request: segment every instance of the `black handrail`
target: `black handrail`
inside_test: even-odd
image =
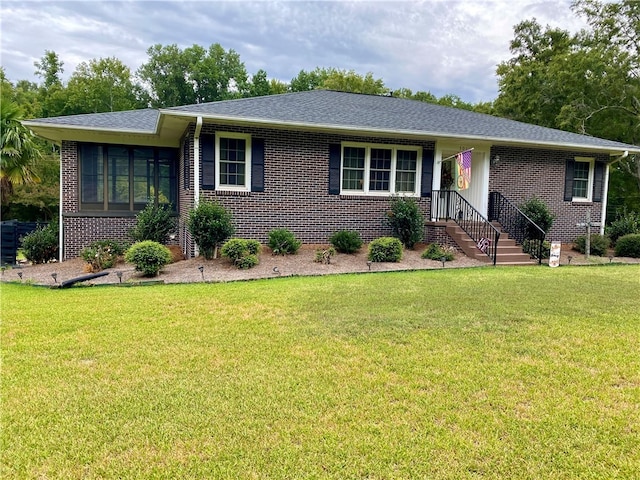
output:
[[[430,218],[436,220],[440,219],[453,220],[476,244],[478,248],[490,258],[495,266],[497,259],[497,249],[500,236],[500,231],[465,199],[456,191],[441,190],[443,191],[432,191]]]
[[[506,232],[533,257],[538,259],[541,264],[543,254],[544,242],[546,234],[543,229],[532,220],[514,204],[499,192],[491,192],[489,196],[489,220],[498,222],[503,230]]]

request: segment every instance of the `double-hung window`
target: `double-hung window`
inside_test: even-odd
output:
[[[573,201],[592,201],[593,180],[594,174],[594,158],[588,158],[576,157],[575,160],[573,172]]]
[[[341,193],[348,194],[385,195],[395,194],[414,195],[419,195],[418,177],[420,178],[420,169],[421,147],[416,147],[372,144],[350,143],[342,143]]]
[[[217,171],[215,188],[220,190],[241,191],[250,191],[251,185],[251,135],[235,133],[222,133],[220,132],[215,134],[215,155],[216,167],[215,171]]]
[[[137,147],[91,144],[86,143],[79,146],[80,162],[80,210],[95,211],[107,211],[136,212],[142,210],[150,202],[157,204],[170,204],[175,211],[177,204],[177,182],[176,178],[177,150],[168,148]]]

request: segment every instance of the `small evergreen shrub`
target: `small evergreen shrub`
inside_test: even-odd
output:
[[[528,254],[533,257],[537,258],[538,250],[539,240],[535,240],[525,239],[522,244],[522,248],[523,252]],[[542,245],[541,254],[541,258],[544,259],[549,258],[550,254],[550,242],[545,240]]]
[[[344,230],[340,230],[331,235],[329,241],[334,248],[339,252],[349,254],[357,252],[361,248],[363,243],[358,232],[356,231]]]
[[[553,223],[555,216],[550,211],[547,205],[540,199],[534,196],[520,205],[519,204],[519,209],[546,233],[548,233]],[[538,232],[535,228],[531,228],[527,235],[530,237],[535,237]]]
[[[454,253],[451,248],[444,247],[435,243],[432,243],[425,249],[421,255],[421,258],[434,260],[441,261],[444,257],[445,261],[452,261],[455,257]]]
[[[399,239],[406,248],[412,249],[417,242],[421,241],[423,237],[424,221],[424,217],[416,200],[412,198],[395,196],[390,199],[390,209],[387,213],[387,217],[392,229],[393,235]]]
[[[125,261],[135,265],[136,271],[142,272],[144,276],[157,276],[159,272],[163,267],[171,262],[172,256],[168,248],[157,242],[148,240],[133,244],[125,254]]]
[[[597,256],[604,256],[610,246],[610,241],[608,237],[597,234],[592,234],[590,237],[590,254]],[[586,235],[582,235],[577,237],[574,243],[573,249],[578,251],[583,254],[587,253],[586,252]]]
[[[640,258],[640,233],[638,234],[630,234],[619,237],[617,242],[615,246],[615,255],[621,257],[625,257]]]
[[[103,240],[94,242],[82,250],[80,255],[89,266],[91,272],[98,272],[104,269],[113,267],[120,256],[124,255],[126,248],[118,242],[111,240]]]
[[[137,222],[135,227],[128,234],[137,242],[148,240],[154,241],[158,243],[165,244],[168,242],[170,235],[176,228],[176,223],[168,204],[163,204],[156,206],[151,201],[145,208],[136,215]]]
[[[232,221],[232,216],[221,204],[204,200],[200,202],[198,206],[190,211],[187,223],[188,229],[199,248],[202,255],[207,259],[216,258],[218,246],[233,235],[235,231]]]
[[[374,240],[369,244],[368,253],[368,259],[373,262],[398,262],[402,257],[403,247],[402,243],[398,238],[392,237],[381,237]]]
[[[326,249],[316,249],[315,255],[314,262],[318,263],[322,263],[331,264],[331,257],[335,255],[336,251],[333,247]]]
[[[640,234],[640,213],[636,212],[629,212],[625,209],[622,213],[619,213],[614,221],[606,228],[606,232],[614,245],[615,245],[620,237],[630,234]]]
[[[272,250],[275,255],[295,254],[302,244],[295,236],[292,232],[285,228],[278,228],[270,231],[268,235],[268,245]]]
[[[26,259],[34,264],[43,264],[57,259],[59,251],[59,228],[57,222],[53,222],[46,226],[38,228],[20,239],[22,250]]]
[[[227,241],[221,248],[221,254],[225,257],[230,259],[238,268],[247,269],[257,265],[259,262],[257,254],[259,253],[260,245],[256,240],[248,240],[236,238]]]

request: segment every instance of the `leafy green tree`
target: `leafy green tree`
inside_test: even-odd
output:
[[[346,92],[379,95],[385,95],[391,92],[385,85],[382,79],[375,79],[370,71],[364,76],[358,74],[353,70],[348,71],[344,70],[331,69],[322,84],[322,88],[332,90]]]
[[[314,71],[308,72],[302,69],[298,74],[298,75],[291,80],[289,87],[292,92],[310,91],[316,89],[321,88],[328,75],[328,70],[317,67]]]
[[[41,159],[34,164],[34,173],[41,180],[36,183],[31,182],[13,186],[12,192],[7,194],[6,201],[2,203],[2,219],[16,219],[22,221],[49,221],[57,217],[59,204],[59,180],[60,164],[58,154],[43,154]]]
[[[131,75],[130,69],[115,57],[90,60],[79,64],[67,84],[68,104],[66,113],[70,114],[85,113],[95,113],[128,110],[138,108],[143,106],[136,95],[136,90]]]
[[[19,106],[10,101],[3,101],[0,107],[0,175],[1,199],[4,204],[8,196],[13,190],[14,185],[38,182],[39,179],[35,172],[35,164],[41,157],[41,153],[36,144],[34,134],[20,123],[21,118]]]
[[[66,114],[65,110],[67,102],[67,94],[60,75],[64,72],[63,63],[54,51],[45,50],[45,54],[41,58],[39,62],[33,62],[36,69],[35,74],[41,78],[42,82],[39,86],[40,115],[44,117],[51,117]]]
[[[270,95],[271,93],[271,85],[267,77],[267,72],[261,69],[252,76],[248,91],[248,96],[252,97]]]

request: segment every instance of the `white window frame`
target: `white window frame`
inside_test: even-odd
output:
[[[572,199],[573,202],[592,202],[593,190],[594,175],[595,163],[595,158],[587,157],[574,157],[574,177],[572,180],[572,196],[573,194],[575,178],[575,166],[579,163],[585,163],[589,164],[589,167],[587,183],[587,197],[577,197],[573,196]]]
[[[242,133],[233,132],[215,131],[215,189],[222,191],[230,191],[249,192],[251,189],[251,171],[252,167],[251,156],[252,149],[251,140],[251,135]],[[220,138],[231,139],[245,139],[245,186],[221,184],[220,180],[222,172],[221,173]]]
[[[398,195],[412,197],[419,197],[421,189],[422,147],[409,145],[383,144],[359,142],[341,142],[341,149],[340,180],[340,195],[347,195],[384,196]],[[344,163],[344,147],[365,148],[365,157],[363,189],[359,190],[343,189]],[[391,167],[389,183],[389,191],[370,190],[371,154],[371,149],[386,149],[391,150]],[[412,151],[416,151],[416,178],[413,192],[396,192],[397,150]]]

